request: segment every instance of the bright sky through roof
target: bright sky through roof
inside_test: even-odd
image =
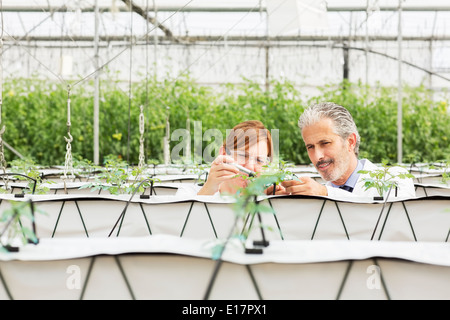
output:
[[[267,14],[260,8],[266,8],[266,1],[254,0],[181,0],[155,0],[157,7],[197,10],[220,8],[227,10],[235,10],[239,8],[250,9],[244,12],[173,12],[162,11],[157,13],[158,20],[178,36],[206,36],[265,36],[267,32]],[[16,39],[25,36],[52,36],[57,37],[63,34],[75,36],[94,36],[94,15],[91,11],[82,13],[78,8],[93,8],[95,0],[2,0],[4,12],[5,31]],[[398,6],[398,1],[368,0],[328,0],[324,2],[329,9],[326,15],[328,27],[305,27],[287,32],[281,35],[293,34],[331,36],[366,35],[366,15],[364,11],[352,12],[335,11],[340,8],[365,8],[369,2],[370,11],[368,27],[369,34],[375,36],[396,36],[398,32],[397,12],[380,10],[381,8]],[[431,0],[426,2],[426,6],[420,0],[406,0],[401,4],[405,9],[402,15],[404,36],[415,36],[424,37],[449,35],[448,24],[450,20],[450,0]],[[132,21],[127,11],[117,12],[118,8],[125,8],[122,0],[98,0],[99,5],[104,11],[101,16],[100,34],[112,36],[117,35],[129,35],[131,31],[137,36],[145,34],[148,27],[140,16],[133,15]],[[153,8],[153,0],[133,0],[134,3],[144,8]],[[418,8],[418,7],[430,9],[434,7],[447,10],[445,11],[407,11],[406,8]],[[318,3],[322,0],[301,0],[305,3]],[[69,8],[60,13],[51,13],[58,8]],[[21,8],[25,11],[12,12],[12,8]],[[33,8],[35,12],[24,12]],[[279,2],[284,0],[270,0]]]

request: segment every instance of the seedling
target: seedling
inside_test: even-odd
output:
[[[388,190],[397,186],[395,179],[398,178],[403,179],[412,178],[415,176],[409,173],[405,173],[393,174],[391,170],[392,166],[388,165],[387,161],[383,161],[382,165],[379,169],[371,170],[361,170],[357,173],[363,174],[367,174],[370,176],[362,179],[365,182],[364,185],[366,191],[371,188],[375,188],[379,195],[382,199]]]

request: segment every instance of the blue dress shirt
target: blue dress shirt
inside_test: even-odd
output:
[[[340,188],[350,192],[352,192],[357,182],[360,175],[359,171],[363,169],[365,160],[358,160],[357,166],[350,176],[344,184],[340,186],[333,183],[330,184],[335,188]]]

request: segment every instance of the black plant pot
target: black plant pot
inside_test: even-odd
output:
[[[9,252],[19,252],[19,247],[8,245],[2,247],[4,248]]]

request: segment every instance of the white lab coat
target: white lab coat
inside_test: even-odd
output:
[[[328,197],[335,199],[339,199],[348,200],[352,198],[366,198],[373,201],[373,197],[379,196],[377,190],[374,188],[370,188],[366,191],[364,186],[365,182],[363,179],[369,177],[369,174],[361,174],[354,188],[353,192],[349,192],[332,186],[331,182],[327,182],[326,185],[328,192]],[[394,187],[389,194],[389,200],[393,200],[411,198],[416,198],[414,182],[412,178],[406,178],[404,179],[396,178],[393,180],[397,182],[397,193]],[[400,173],[408,173],[407,169],[397,166],[395,166],[389,169],[389,172],[396,175]],[[366,159],[363,169],[369,171],[379,169],[379,167]]]

